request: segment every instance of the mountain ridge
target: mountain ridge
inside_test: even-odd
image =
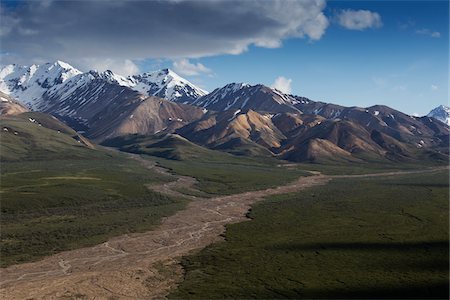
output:
[[[33,109],[56,116],[78,131],[97,142],[101,142],[118,136],[133,134],[149,135],[160,134],[177,134],[201,146],[242,155],[255,155],[272,156],[295,161],[358,161],[362,159],[415,160],[421,151],[437,152],[436,157],[448,154],[449,127],[431,117],[414,117],[383,105],[376,105],[365,108],[359,107],[347,107],[331,103],[316,101],[304,97],[285,94],[278,90],[260,84],[230,83],[207,94],[169,69],[125,77],[116,74],[108,70],[103,72],[91,71],[83,73],[63,62],[58,61],[52,64],[45,64],[41,67],[34,65],[28,68],[11,65],[0,70],[0,90],[5,89],[13,95],[18,93],[22,97],[35,93],[34,102],[41,93],[39,101],[30,104],[29,98],[26,102]]]
[[[127,87],[147,96],[156,96],[176,102],[183,103],[191,102],[199,97],[206,95],[208,92],[200,88],[180,76],[170,69],[164,69],[157,71],[144,73],[137,75],[131,75],[127,77],[116,74],[109,70],[102,72],[91,70],[83,72],[62,61],[57,61],[53,63],[46,63],[42,65],[21,66],[13,64],[4,66],[0,70],[0,91],[10,95],[17,99],[30,108],[34,110],[45,110],[47,103],[43,100],[50,98],[56,99],[57,98],[64,99],[68,93],[73,91],[94,80],[103,80],[109,83]]]

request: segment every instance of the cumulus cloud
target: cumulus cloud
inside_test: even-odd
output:
[[[340,11],[337,15],[337,23],[347,29],[354,30],[363,30],[369,28],[378,28],[382,26],[382,22],[381,17],[378,13],[367,10],[353,10],[349,9]]]
[[[291,90],[292,79],[285,78],[284,76],[281,76],[277,77],[271,87],[276,89],[284,93],[289,94],[290,94],[292,89]]]
[[[192,0],[162,1],[120,0],[110,1],[78,1],[74,0],[56,1],[41,1],[27,0],[12,8],[4,6],[0,9],[0,36],[3,53],[9,53],[1,59],[7,60],[35,62],[42,60],[62,59],[74,64],[83,65],[83,60],[92,60],[101,59],[121,62],[163,58],[171,59],[194,58],[223,54],[239,54],[248,49],[251,45],[268,48],[280,47],[286,38],[306,38],[312,40],[318,40],[323,36],[329,23],[323,12],[326,5],[325,0],[273,0],[267,1],[249,0],[245,1],[231,0],[202,1]]]
[[[432,91],[437,91],[438,90],[438,86],[434,84],[432,84],[430,88],[431,88]]]
[[[173,67],[176,72],[182,75],[189,76],[191,76],[203,74],[209,74],[212,72],[211,70],[200,63],[192,63],[187,59],[183,58],[185,59],[179,59],[174,61],[173,63]]]
[[[441,36],[440,32],[429,30],[431,29],[424,28],[422,29],[420,29],[416,30],[416,34],[425,35],[426,35],[433,38],[440,38]]]

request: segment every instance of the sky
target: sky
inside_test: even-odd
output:
[[[292,94],[308,97],[313,100],[336,103],[347,106],[367,106],[383,104],[410,114],[424,115],[440,104],[449,105],[449,1],[395,1],[247,0],[243,1],[225,0],[203,1],[181,0],[150,1],[138,0],[60,0],[2,1],[0,5],[0,61],[2,65],[13,63],[25,65],[62,60],[84,71],[91,69],[104,70],[109,69],[121,75],[127,75],[169,68],[209,92],[230,82],[261,83]]]

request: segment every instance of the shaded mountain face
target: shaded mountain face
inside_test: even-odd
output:
[[[431,110],[427,115],[427,117],[430,117],[440,121],[450,126],[450,107],[442,105],[441,105]]]

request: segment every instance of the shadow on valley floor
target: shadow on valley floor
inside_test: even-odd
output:
[[[386,183],[383,185],[396,186],[409,186],[418,187],[435,188],[448,188],[449,186],[448,184],[432,183]]]
[[[440,282],[436,282],[428,284],[419,285],[412,285],[401,287],[391,287],[375,286],[363,288],[353,288],[350,290],[346,289],[324,290],[309,290],[308,294],[316,295],[315,299],[327,298],[340,299],[448,299],[449,295],[449,283],[445,281]],[[293,292],[288,291],[286,294],[290,295]],[[282,295],[284,292],[278,292]]]
[[[329,243],[321,243],[299,244],[291,243],[283,244],[279,244],[270,249],[272,250],[308,250],[312,251],[331,250],[380,250],[384,251],[388,250],[405,251],[430,250],[435,251],[444,251],[449,252],[449,241],[425,241],[423,242],[389,242],[385,243],[375,242],[363,242],[341,243],[337,242]]]

